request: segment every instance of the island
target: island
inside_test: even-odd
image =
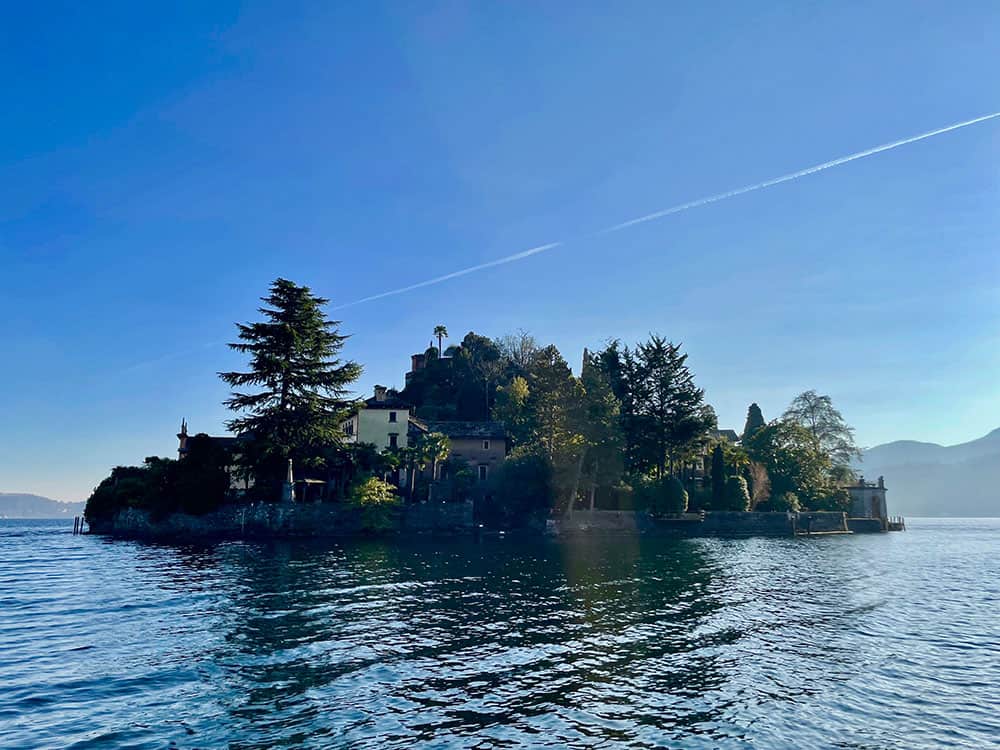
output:
[[[363,367],[342,354],[348,337],[324,311],[329,302],[306,287],[279,277],[263,299],[262,320],[237,325],[237,340],[228,346],[248,359],[245,370],[219,373],[232,390],[225,404],[233,413],[225,437],[192,431],[182,419],[175,458],[147,457],[141,466],[116,466],[88,498],[84,514],[91,533],[168,538],[525,533],[557,534],[632,533],[695,536],[781,536],[873,532],[902,529],[902,521],[887,515],[885,480],[867,481],[851,467],[859,453],[853,431],[828,397],[810,389],[797,396],[780,417],[767,421],[756,403],[750,404],[742,431],[722,429],[680,346],[657,334],[632,346],[612,339],[601,350],[584,350],[577,375],[555,345],[543,345],[524,330],[493,339],[470,331],[457,344],[444,346],[448,328],[438,325],[426,350],[412,355],[400,389],[377,385],[367,400],[351,396]]]

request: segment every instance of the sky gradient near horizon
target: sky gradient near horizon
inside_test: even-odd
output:
[[[5,421],[0,491],[29,491],[64,500],[82,500],[113,465],[175,452],[177,427],[184,416],[193,431],[221,432],[227,390],[214,374],[242,363],[224,347],[276,275],[291,278],[342,305],[550,243],[559,247],[430,286],[339,310],[351,357],[366,365],[359,393],[378,383],[401,386],[410,354],[426,347],[436,323],[447,325],[455,341],[470,329],[493,337],[523,327],[578,365],[581,351],[617,337],[630,344],[654,331],[684,343],[693,370],[725,427],[741,428],[749,401],[776,418],[795,394],[810,387],[832,396],[865,446],[905,438],[950,444],[973,439],[1000,425],[1000,212],[1000,120],[987,121],[778,185],[610,233],[599,231],[643,215],[1000,110],[1000,5],[991,2],[777,3],[220,3],[154,8],[131,3],[11,7],[0,30],[0,67],[8,114],[0,123],[0,410]]]

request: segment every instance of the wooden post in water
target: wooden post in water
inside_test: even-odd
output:
[[[79,517],[74,517],[74,520],[73,535],[77,535],[78,534],[79,522]]]

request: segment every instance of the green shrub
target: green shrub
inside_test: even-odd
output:
[[[395,509],[399,506],[401,501],[395,493],[395,486],[376,477],[369,477],[362,480],[353,486],[350,495],[350,502],[361,510],[362,529],[376,533],[393,529],[395,518]]]
[[[737,511],[747,511],[750,506],[750,497],[746,481],[743,477],[737,476],[730,476],[726,481],[723,501],[724,507],[718,510]]]
[[[771,511],[780,512],[798,512],[801,508],[800,502],[798,496],[792,492],[785,492],[780,495],[772,497],[768,502],[766,509]]]
[[[547,514],[552,507],[555,498],[552,466],[546,457],[532,454],[509,457],[499,468],[492,479],[490,487],[494,499],[477,509],[477,517],[488,526],[512,528],[530,525],[532,521]]]
[[[851,507],[851,500],[849,492],[843,488],[836,488],[823,496],[809,504],[809,509],[817,511],[849,512]]]
[[[670,476],[652,480],[644,480],[638,483],[635,489],[636,497],[636,506],[654,515],[663,515],[683,513],[688,509],[688,494],[678,478]]]

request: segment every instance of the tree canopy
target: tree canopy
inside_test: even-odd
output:
[[[249,355],[249,370],[218,373],[221,379],[235,389],[224,405],[239,414],[226,424],[232,432],[253,434],[256,448],[278,459],[315,452],[319,446],[341,444],[341,424],[349,414],[348,388],[362,373],[361,365],[339,357],[347,336],[339,334],[339,322],[328,319],[322,309],[329,301],[313,294],[308,287],[280,278],[271,283],[270,293],[261,299],[266,304],[259,309],[264,321],[237,325],[239,341],[228,345],[235,351]]]
[[[754,402],[750,404],[747,415],[742,436],[742,440],[746,441],[759,429],[765,426],[766,423],[761,410],[758,404]]]
[[[798,425],[808,430],[830,458],[834,466],[847,467],[853,459],[860,457],[861,453],[855,442],[853,429],[848,425],[839,411],[834,406],[830,396],[817,394],[816,390],[808,390],[795,397],[783,415],[783,419]]]

